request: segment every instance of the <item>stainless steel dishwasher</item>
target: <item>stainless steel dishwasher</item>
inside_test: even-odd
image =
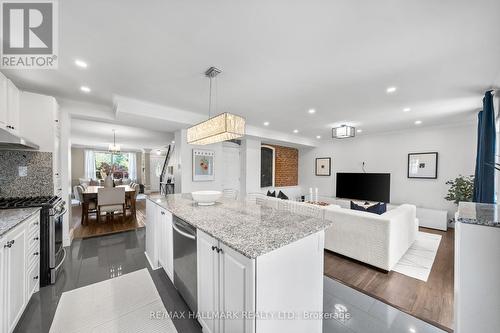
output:
[[[173,218],[173,237],[174,273],[174,284],[177,289],[193,313],[197,311],[197,252],[196,229],[184,221],[175,216]]]

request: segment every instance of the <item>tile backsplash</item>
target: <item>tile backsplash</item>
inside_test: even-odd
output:
[[[53,195],[54,193],[53,188],[52,153],[46,152],[30,151],[8,150],[0,150],[0,197],[38,196]]]

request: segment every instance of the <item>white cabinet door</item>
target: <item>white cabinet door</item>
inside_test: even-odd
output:
[[[220,262],[219,272],[220,280],[220,310],[224,313],[233,313],[238,316],[235,318],[227,318],[221,321],[220,333],[253,333],[255,329],[255,321],[250,319],[243,319],[245,313],[253,312],[255,308],[255,277],[254,260],[250,259],[220,243],[220,254],[219,252]]]
[[[6,248],[3,247],[6,245],[7,241],[6,239],[2,238],[0,242],[0,332],[4,332],[7,331],[5,317],[6,319],[6,291],[7,287],[6,282],[6,273],[5,256]]]
[[[0,127],[4,129],[7,129],[8,108],[7,89],[8,80],[1,72],[0,74]]]
[[[149,199],[146,202],[146,255],[149,262],[153,269],[157,269],[158,267],[157,247],[156,236],[157,228],[156,223],[156,219],[158,206]]]
[[[7,111],[8,109],[7,116],[7,122],[8,130],[17,135],[19,134],[20,118],[19,104],[20,94],[19,90],[9,79],[7,82]]]
[[[198,313],[210,315],[219,312],[219,256],[215,249],[218,247],[218,241],[199,230],[197,232],[197,267],[198,283],[197,287],[198,299]],[[219,333],[219,320],[207,318],[210,316],[201,316],[199,321],[203,328],[203,333]]]
[[[158,211],[157,220],[156,226],[157,224],[158,229],[156,232],[158,243],[158,261],[160,266],[162,266],[169,278],[173,281],[173,243],[172,220],[172,214],[168,211],[159,207]]]
[[[6,305],[7,311],[6,318],[9,332],[13,331],[25,307],[26,265],[26,232],[24,224],[22,224],[4,236],[8,243],[9,242],[10,246],[6,247],[5,255],[6,279],[7,288],[6,291]]]

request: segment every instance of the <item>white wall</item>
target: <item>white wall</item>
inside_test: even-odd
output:
[[[200,146],[201,145],[191,145],[187,143],[187,130],[184,129],[179,131],[175,132],[176,157],[180,171],[174,172],[176,187],[176,192],[187,193],[199,190],[222,190],[223,169],[222,156],[223,152],[222,147],[222,143],[213,144]],[[214,163],[214,170],[215,180],[198,182],[193,181],[192,172],[192,149],[201,149],[212,150],[215,152]]]
[[[360,135],[351,139],[333,140],[312,149],[300,149],[299,154],[299,183],[303,188],[318,187],[320,195],[329,196],[335,196],[335,176],[337,172],[362,172],[362,161],[366,162],[366,172],[376,172],[391,173],[391,202],[396,204],[403,203],[410,203],[421,207],[447,210],[451,213],[456,210],[456,206],[443,198],[447,195],[448,186],[445,182],[460,175],[474,175],[476,148],[476,124],[467,124],[450,127],[421,128],[413,130],[375,135]],[[407,165],[408,153],[438,151],[438,179],[407,179]],[[332,177],[314,176],[314,163],[316,157],[332,157]]]
[[[260,192],[260,184],[261,150],[261,140],[254,138],[247,137],[242,140],[241,151],[241,156],[240,160],[241,166],[241,193],[255,193]]]

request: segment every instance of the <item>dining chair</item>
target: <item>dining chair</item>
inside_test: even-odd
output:
[[[122,215],[122,222],[124,222],[125,216],[125,187],[115,187],[113,188],[98,188],[97,203],[97,220],[99,221],[102,212],[115,214],[114,213],[119,211]]]
[[[223,189],[223,197],[226,198],[232,199],[236,200],[238,196],[238,193],[239,191],[235,189]]]
[[[127,196],[127,208],[131,209],[133,212],[135,218],[136,216],[136,205],[137,197],[139,193],[140,189],[140,185],[135,183],[132,183],[128,186],[133,189],[134,189],[134,193],[130,196]]]
[[[79,186],[75,186],[75,197],[77,197],[81,204],[82,208],[81,224],[84,225],[86,219],[88,222],[88,217],[90,213],[97,213],[96,204],[97,203],[93,200],[86,202],[85,203],[84,197],[85,187],[82,185],[77,185]]]

